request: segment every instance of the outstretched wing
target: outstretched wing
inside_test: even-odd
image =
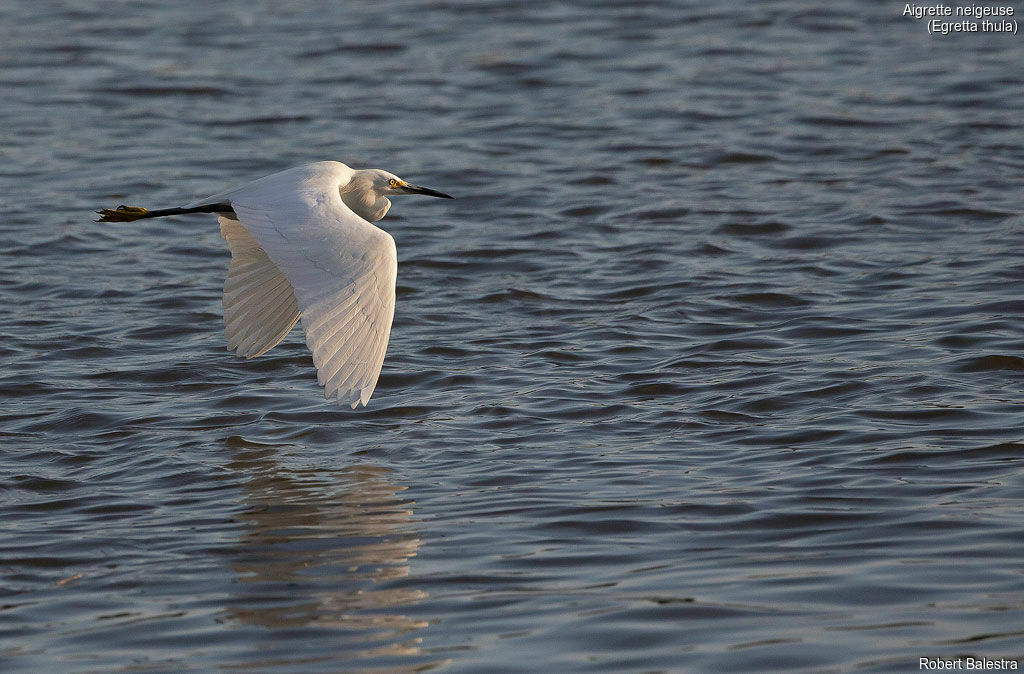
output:
[[[292,287],[284,274],[268,257],[266,253],[238,221],[219,216],[220,230],[231,250],[232,257],[227,277],[224,284],[222,301],[228,350],[235,351],[238,356],[248,358],[257,357],[273,348],[289,333],[300,318],[300,313]]]
[[[229,193],[230,203],[242,226],[291,285],[321,385],[325,386],[325,397],[356,407],[361,402],[365,407],[376,385],[385,355],[394,312],[397,258],[393,237],[353,213],[341,200],[338,187],[350,177],[350,169],[336,162],[321,162],[275,174]],[[264,282],[273,287],[272,273],[264,271]],[[266,345],[270,339],[255,339],[252,344]],[[281,318],[276,327],[284,326]]]

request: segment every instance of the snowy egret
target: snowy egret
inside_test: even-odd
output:
[[[376,385],[386,351],[394,313],[397,259],[393,237],[371,223],[382,219],[391,205],[388,195],[417,194],[452,199],[448,194],[414,185],[380,169],[355,170],[340,162],[323,161],[289,169],[177,208],[154,210],[125,206],[97,211],[100,222],[130,222],[145,218],[195,213],[215,213],[232,255],[223,290],[223,303],[227,348],[246,358],[255,358],[276,346],[301,319],[325,397],[355,406],[366,405]]]

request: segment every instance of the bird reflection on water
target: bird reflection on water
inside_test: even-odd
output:
[[[390,470],[364,463],[337,469],[310,468],[294,470],[283,468],[276,458],[277,448],[236,439],[229,440],[236,452],[228,467],[247,478],[243,484],[245,508],[237,519],[246,526],[229,563],[237,578],[233,596],[227,601],[226,616],[231,623],[274,630],[273,640],[255,634],[251,667],[286,667],[304,663],[342,660],[349,667],[364,659],[400,656],[405,666],[413,659],[419,667],[434,663],[419,660],[420,640],[415,633],[427,626],[427,621],[401,615],[396,609],[427,599],[427,592],[400,584],[409,574],[409,560],[415,556],[421,543],[415,532],[411,503],[400,496],[404,488],[389,482]],[[328,651],[320,651],[317,644],[326,640],[332,644]]]

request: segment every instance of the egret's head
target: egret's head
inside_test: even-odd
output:
[[[388,195],[417,194],[450,199],[455,197],[430,189],[408,183],[392,173],[379,169],[354,170],[349,183],[339,188],[343,202],[355,213],[370,222],[375,222],[384,217],[391,205]]]
[[[407,194],[418,194],[440,198],[453,199],[454,197],[435,190],[411,184],[391,173],[378,169],[371,169],[367,172],[372,174],[373,188],[378,194],[388,196]]]

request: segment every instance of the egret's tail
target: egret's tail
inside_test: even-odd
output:
[[[139,207],[133,207],[122,205],[114,209],[102,209],[96,212],[100,217],[95,222],[132,222],[140,219],[158,217],[196,213],[214,213],[227,214],[234,218],[234,214],[230,203],[218,203],[189,208],[175,208],[152,210]]]

